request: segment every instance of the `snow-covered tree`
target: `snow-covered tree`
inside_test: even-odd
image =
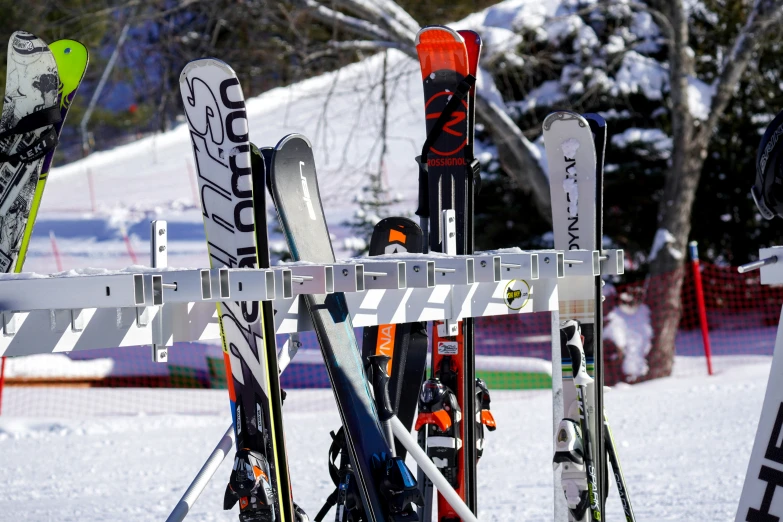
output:
[[[757,67],[765,53],[780,54],[778,35],[774,32],[783,13],[783,0],[684,2],[680,0],[612,0],[604,2],[575,0],[547,3],[519,0],[504,2],[470,18],[465,23],[481,33],[486,46],[479,78],[477,112],[496,151],[495,158],[515,187],[529,195],[524,207],[550,220],[548,181],[541,160],[540,126],[544,116],[553,109],[568,108],[584,112],[601,112],[609,119],[611,140],[607,157],[606,229],[620,245],[631,247],[654,275],[669,274],[661,301],[651,308],[656,330],[650,357],[657,359],[650,376],[669,375],[673,359],[674,339],[681,312],[680,300],[686,244],[690,234],[694,201],[704,167],[718,157],[724,174],[728,169],[717,145],[727,139],[719,133],[722,125],[738,113],[749,120],[735,97],[739,89],[754,91],[753,86],[770,86],[778,71],[759,74]],[[334,43],[342,49],[399,48],[414,57],[413,40],[419,24],[392,0],[340,0],[336,2],[300,0],[313,18],[354,35],[357,41]],[[762,112],[774,114],[780,108],[768,108]],[[526,219],[521,211],[516,219]]]

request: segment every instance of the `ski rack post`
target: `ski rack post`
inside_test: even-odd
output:
[[[780,467],[783,462],[780,446],[779,437],[783,420],[783,387],[780,376],[783,371],[783,309],[778,326],[768,382],[761,412],[737,511],[735,521],[756,520],[776,520],[783,514],[775,511],[780,508],[772,501],[776,488],[782,485]],[[738,272],[742,274],[756,270],[760,270],[760,283],[764,285],[778,285],[783,283],[783,245],[760,249],[759,260],[738,267]]]
[[[299,295],[344,291],[355,327],[421,321],[458,320],[462,318],[550,311],[557,309],[557,283],[567,281],[568,277],[594,274],[598,252],[573,250],[567,253],[552,251],[523,252],[515,249],[459,257],[440,254],[403,254],[346,260],[332,265],[292,264],[266,269],[190,269],[134,267],[118,271],[89,270],[63,275],[10,274],[0,276],[0,312],[4,331],[0,339],[0,355],[12,356],[124,346],[155,345],[164,352],[171,343],[219,339],[214,303],[222,301],[274,301],[276,334],[286,334],[311,330],[309,315],[300,313]],[[530,302],[518,310],[509,309],[502,295],[506,282],[520,278],[531,284]],[[619,274],[616,263],[603,263],[603,274]],[[621,251],[605,251],[605,257],[622,256]],[[158,222],[159,229],[164,230],[165,222]]]
[[[0,275],[0,314],[3,328],[0,337],[0,357],[130,346],[152,345],[154,359],[164,363],[172,343],[220,339],[215,303],[223,301],[274,301],[276,334],[294,334],[314,328],[300,295],[344,292],[354,327],[427,321],[459,322],[462,318],[542,312],[552,312],[555,321],[558,308],[558,285],[575,276],[622,274],[622,250],[572,251],[505,249],[471,255],[425,254],[403,254],[344,260],[331,264],[294,263],[267,269],[180,269],[167,267],[166,221],[151,223],[151,268],[135,267],[118,271],[92,269],[56,275],[16,274]],[[513,280],[523,280],[530,286],[529,298],[520,309],[511,309],[503,292]],[[553,372],[559,371],[559,337],[553,325],[552,336]]]

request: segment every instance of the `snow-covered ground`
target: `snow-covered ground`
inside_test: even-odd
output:
[[[228,414],[181,415],[164,407],[170,394],[214,394],[215,405],[226,399],[223,391],[145,391],[160,398],[155,413],[67,418],[0,417],[0,521],[138,521],[161,520],[170,511],[230,422]],[[607,412],[612,424],[638,520],[719,522],[733,519],[747,465],[769,371],[769,358],[759,358],[757,362],[729,368],[716,377],[677,376],[637,385],[613,388],[606,396]],[[546,391],[495,393],[492,404],[499,428],[488,436],[487,450],[479,466],[480,521],[551,521],[553,500],[551,461],[552,441],[551,393]],[[291,390],[284,406],[294,495],[312,517],[332,490],[326,462],[330,431],[340,422],[329,390]],[[197,521],[236,520],[236,512],[222,512],[222,496],[230,466],[225,462],[187,520]],[[615,490],[611,491],[606,519],[623,520]],[[101,403],[103,390],[79,390]],[[113,390],[118,394],[133,394],[139,391]],[[27,394],[47,393],[43,390],[28,389]]]

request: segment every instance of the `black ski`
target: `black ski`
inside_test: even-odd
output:
[[[419,392],[426,371],[427,349],[428,341],[426,323],[421,322],[387,325],[365,327],[363,333],[362,352],[365,363],[371,355],[387,355],[391,358],[389,392],[395,414],[406,427],[411,431],[416,412]],[[391,217],[382,220],[375,225],[368,254],[372,256],[402,252],[422,253],[424,239],[420,227],[409,218]],[[396,442],[396,454],[404,458],[407,452],[401,443]]]
[[[587,121],[593,134],[596,160],[595,183],[596,187],[595,208],[595,243],[597,251],[602,252],[603,226],[603,175],[607,128],[605,119],[597,114],[589,113],[582,115]],[[603,345],[603,296],[602,291],[603,281],[600,275],[595,278],[595,321],[593,329],[592,349],[594,364],[594,402],[596,415],[603,416],[604,408],[604,368]],[[596,458],[596,468],[598,472],[598,482],[601,493],[601,513],[605,512],[605,504],[608,493],[608,470],[607,465],[604,426],[604,422],[596,422],[599,432],[594,443]]]
[[[352,465],[351,480],[361,499],[365,520],[369,522],[418,520],[408,504],[406,494],[400,495],[391,479],[395,472],[403,477],[406,487],[412,484],[416,493],[415,479],[402,461],[390,459],[390,450],[381,427],[373,395],[368,382],[343,293],[301,296],[308,308],[319,342],[344,428],[345,445]],[[304,136],[293,134],[286,137],[276,146],[271,159],[270,188],[293,260],[332,264],[335,259],[322,207],[311,145]]]

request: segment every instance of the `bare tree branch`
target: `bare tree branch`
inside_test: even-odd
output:
[[[407,45],[394,41],[380,41],[358,40],[353,40],[349,41],[331,41],[328,43],[330,47],[340,50],[358,50],[372,52],[380,51],[391,48],[399,50],[410,56],[415,57],[415,49],[412,45]]]
[[[516,185],[524,191],[532,196],[533,202],[542,218],[551,223],[551,203],[548,177],[529,148],[534,147],[524,136],[519,128],[506,113],[503,108],[483,97],[477,95],[477,115],[486,126],[497,148],[500,162],[504,169],[513,179]]]
[[[308,13],[315,19],[328,24],[336,24],[356,35],[375,40],[393,40],[392,36],[386,31],[369,21],[347,15],[327,7],[315,0],[302,0],[303,5],[308,8]]]
[[[711,104],[709,117],[695,137],[695,145],[705,151],[729,102],[733,98],[736,87],[749,64],[759,39],[773,28],[778,28],[783,12],[783,0],[756,0],[744,26],[736,38],[731,51],[725,58],[722,70],[717,82],[715,92]]]
[[[350,12],[387,30],[394,35],[394,39],[403,42],[407,40],[412,44],[419,27],[414,32],[402,25],[395,16],[391,15],[375,3],[370,1],[356,0],[332,0],[335,6],[342,8]]]

